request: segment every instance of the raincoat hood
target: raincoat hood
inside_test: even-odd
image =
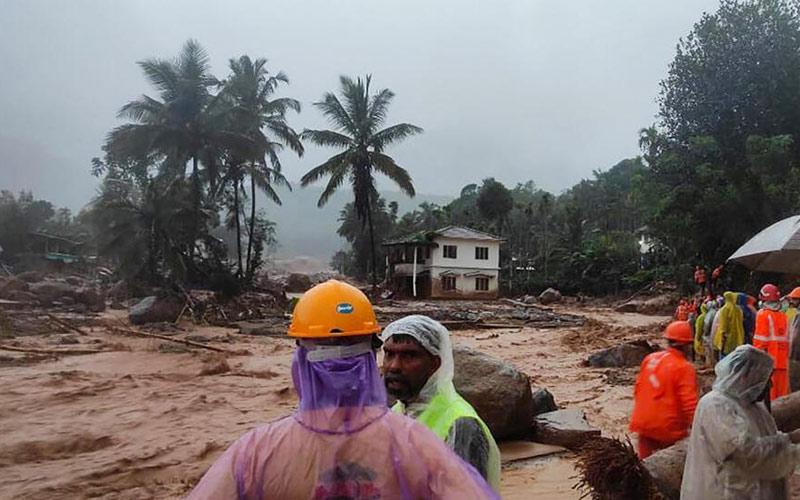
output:
[[[728,291],[723,294],[724,300],[724,304],[717,314],[719,318],[719,325],[714,333],[714,346],[725,354],[729,353],[737,347],[745,343],[745,337],[743,317],[743,310],[736,305],[738,293]]]
[[[423,411],[428,402],[438,394],[445,393],[455,395],[456,391],[453,385],[454,365],[452,346],[448,330],[440,323],[424,315],[412,315],[400,319],[386,326],[381,335],[381,339],[385,342],[395,335],[407,335],[415,339],[429,353],[440,358],[441,363],[439,368],[432,374],[417,396],[406,407],[407,415],[415,416]]]
[[[737,348],[717,364],[715,369],[716,379],[713,385],[713,389],[724,393],[730,397],[751,403],[755,402],[764,391],[773,371],[774,361],[768,354],[750,345],[742,345]]]

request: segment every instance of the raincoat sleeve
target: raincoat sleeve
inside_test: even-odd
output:
[[[501,498],[478,473],[475,469],[456,456],[453,452],[443,441],[430,439],[432,435],[428,429],[412,433],[411,438],[413,447],[419,451],[420,458],[424,461],[429,471],[429,483],[432,500],[492,500]]]
[[[452,425],[446,442],[450,445],[454,452],[466,462],[474,467],[481,475],[484,479],[488,478],[489,444],[479,423],[474,418],[459,418]]]
[[[734,463],[738,472],[744,475],[743,479],[756,480],[777,480],[790,475],[794,470],[798,454],[796,446],[791,443],[787,434],[781,433],[758,437],[751,434],[747,416],[743,415],[739,409],[718,401],[703,412],[702,425],[709,453],[717,465],[729,461]],[[710,475],[716,468],[716,464],[706,464]],[[766,413],[766,408],[760,410]],[[766,414],[767,419],[772,417]]]
[[[692,426],[698,401],[698,395],[695,370],[687,363],[683,369],[676,385],[676,393],[681,411],[681,415],[685,418],[686,430]]]
[[[236,500],[240,498],[235,473],[237,458],[247,446],[251,433],[247,433],[235,442],[215,461],[196,486],[186,498],[186,500]]]

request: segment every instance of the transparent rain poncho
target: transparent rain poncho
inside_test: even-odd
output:
[[[454,366],[452,347],[448,330],[440,323],[426,316],[420,315],[411,315],[389,324],[383,331],[381,338],[385,342],[395,335],[404,335],[412,337],[429,353],[440,358],[441,364],[437,371],[433,373],[414,400],[406,404],[398,401],[393,410],[421,421],[427,425],[449,445],[458,455],[478,469],[495,489],[499,490],[500,468],[500,459],[499,450],[487,426],[480,419],[475,411],[457,392],[453,384]]]
[[[191,500],[284,500],[473,499],[495,499],[499,498],[477,472],[458,457],[432,432],[420,423],[387,410],[385,389],[379,374],[374,352],[361,344],[339,348],[328,346],[317,349],[302,346],[298,348],[292,366],[294,386],[300,398],[299,408],[293,415],[256,428],[238,439],[211,467],[187,498]]]
[[[685,464],[681,493],[681,500],[720,500],[737,499],[760,500],[784,500],[788,498],[787,478],[793,471],[799,457],[797,447],[791,443],[787,434],[778,432],[773,418],[759,398],[765,391],[773,369],[773,359],[768,355],[748,344],[737,348],[717,364],[715,371],[717,376],[712,391],[701,399],[697,407]]]

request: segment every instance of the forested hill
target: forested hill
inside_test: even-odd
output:
[[[340,212],[345,204],[352,201],[352,192],[345,190],[336,192],[324,207],[318,209],[317,202],[323,188],[314,186],[306,188],[295,186],[291,192],[285,189],[278,189],[283,204],[279,206],[259,198],[259,206],[267,208],[267,216],[276,223],[276,235],[279,245],[276,256],[282,258],[294,257],[303,255],[315,257],[327,262],[336,251],[347,246],[347,242],[337,234]],[[399,192],[384,191],[380,194],[388,203],[394,201],[398,203],[400,215],[412,211],[421,203],[428,202],[442,206],[452,201],[453,197],[419,194],[412,199]]]

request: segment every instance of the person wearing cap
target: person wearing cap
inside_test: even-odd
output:
[[[760,500],[787,500],[789,496],[788,478],[792,474],[800,456],[800,429],[787,434],[778,431],[776,424],[765,403],[774,362],[770,356],[751,345],[741,345],[716,365],[716,378],[712,390],[699,401],[689,440],[680,493],[681,500],[718,500],[737,499]]]
[[[788,307],[785,312],[787,316],[787,320],[790,325],[796,316],[797,315],[798,307],[800,307],[800,287],[795,287],[786,297],[788,303]]]
[[[771,400],[789,394],[789,371],[790,339],[786,315],[781,311],[780,294],[778,287],[772,284],[765,284],[760,291],[760,299],[763,307],[758,311],[753,345],[769,354],[774,359],[774,370],[771,380],[771,386],[770,396]]]
[[[368,298],[354,286],[332,280],[311,288],[297,301],[288,335],[298,341],[291,369],[295,389],[299,397],[299,407],[292,415],[258,427],[238,439],[218,458],[189,495],[189,500],[310,500],[348,499],[355,500],[394,499],[500,499],[474,469],[465,464],[429,429],[414,420],[389,411],[385,389],[378,370],[376,352],[380,345],[377,335],[380,329]]]
[[[383,331],[381,337],[384,343],[383,374],[388,393],[397,399],[392,411],[414,418],[428,427],[437,435],[466,462],[475,468],[495,490],[499,490],[500,468],[500,459],[498,447],[489,429],[471,405],[457,393],[453,384],[454,368],[452,348],[449,333],[442,324],[426,316],[412,315],[389,324]]]
[[[695,370],[691,362],[687,360],[693,348],[694,332],[691,324],[685,321],[674,321],[667,326],[664,335],[668,342],[668,349],[649,354],[643,361],[634,388],[634,407],[629,428],[631,432],[638,434],[638,450],[640,458],[644,459],[656,451],[666,448],[689,435],[698,399]]]

